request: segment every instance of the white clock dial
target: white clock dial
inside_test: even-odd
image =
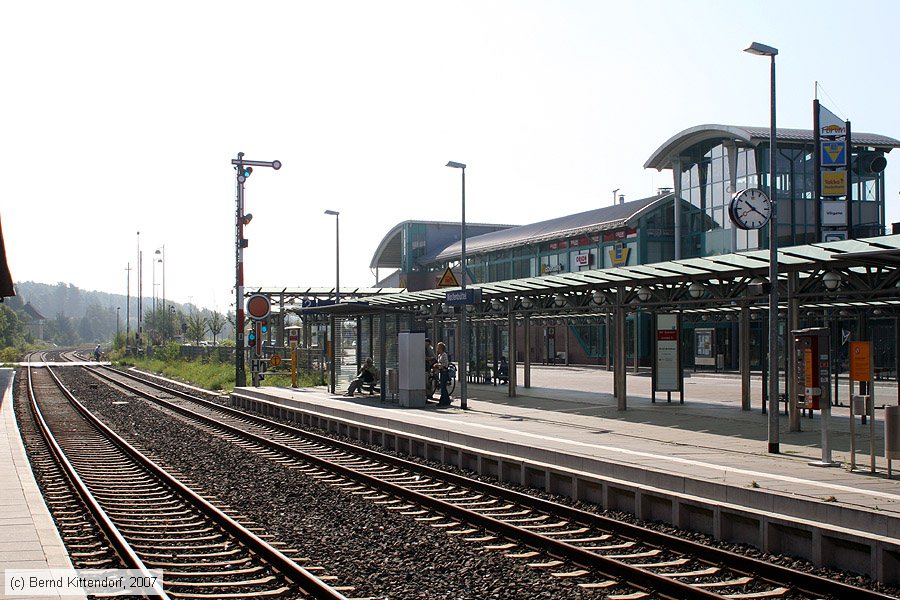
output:
[[[771,203],[769,197],[760,189],[752,188],[736,193],[731,202],[729,209],[730,216],[736,227],[746,230],[755,230],[764,227],[769,221],[771,217]]]

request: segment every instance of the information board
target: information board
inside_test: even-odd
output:
[[[679,345],[678,319],[676,314],[661,313],[656,315],[657,323],[656,333],[655,370],[655,391],[681,391],[681,383]]]
[[[871,381],[871,351],[870,353],[871,342],[865,341],[858,341],[856,342],[850,342],[850,379],[856,381],[863,381],[867,382]]]

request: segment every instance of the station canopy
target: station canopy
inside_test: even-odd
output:
[[[641,265],[589,270],[469,285],[482,291],[482,304],[475,308],[483,315],[492,311],[500,318],[512,301],[517,311],[548,314],[575,313],[596,316],[597,311],[619,304],[641,305],[648,308],[674,306],[689,310],[738,310],[737,300],[763,305],[767,296],[760,291],[767,282],[770,252],[764,249]],[[795,297],[803,299],[805,308],[809,302],[824,307],[847,303],[853,306],[872,304],[900,305],[900,234],[786,247],[778,250],[779,287],[785,288],[788,277],[796,275]],[[447,291],[460,288],[444,288],[412,292],[377,294],[363,300],[371,307],[408,308],[417,304],[423,315],[429,305],[442,304]],[[838,289],[828,290],[823,278],[827,272],[837,273]]]

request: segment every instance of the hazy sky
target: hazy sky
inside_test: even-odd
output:
[[[742,52],[753,40],[777,47],[778,125],[811,129],[814,81],[821,84],[820,101],[858,130],[900,137],[897,31],[900,3],[892,1],[590,1],[493,1],[87,2],[6,2],[0,24],[0,50],[4,59],[0,151],[4,168],[0,213],[13,279],[72,283],[84,289],[126,293],[126,265],[136,268],[138,230],[144,255],[144,296],[152,296],[153,252],[165,244],[167,297],[225,311],[233,301],[235,180],[230,161],[240,150],[250,159],[282,161],[282,170],[257,169],[246,185],[246,210],[255,216],[246,233],[245,274],[247,286],[333,286],[335,220],[324,209],[341,211],[341,288],[375,283],[368,265],[378,244],[391,227],[407,219],[459,220],[460,172],[443,166],[450,160],[467,163],[467,221],[523,224],[609,205],[615,188],[635,200],[672,185],[671,173],[645,170],[642,165],[655,149],[682,129],[705,123],[769,125],[769,60]],[[888,154],[888,222],[900,221],[900,149]],[[162,269],[155,276],[161,296]]]

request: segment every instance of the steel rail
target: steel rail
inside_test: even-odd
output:
[[[364,447],[300,429],[176,390],[130,373],[103,367],[157,389],[225,413],[236,418],[248,420],[289,435],[310,439],[316,442],[424,474],[435,479],[503,498],[545,512],[663,548],[690,555],[701,561],[716,565],[726,565],[735,571],[750,574],[772,585],[788,585],[811,596],[830,595],[865,600],[890,600],[894,597],[801,571],[658,531],[623,522],[513,490],[379,452]],[[220,422],[210,419],[209,423],[222,427]],[[178,410],[183,408],[173,405],[173,409]],[[324,462],[330,467],[334,463]]]
[[[183,407],[152,396],[138,389],[106,376],[100,375],[135,394],[161,404],[178,413],[260,444],[307,463],[312,464],[333,472],[337,469],[345,477],[431,509],[446,516],[477,525],[519,542],[535,550],[548,551],[552,555],[569,560],[583,567],[597,570],[612,579],[618,579],[625,585],[675,600],[723,598],[720,595],[664,575],[583,549],[441,500],[367,474],[334,463],[325,459],[260,436]],[[228,408],[225,412],[247,420],[248,414]],[[171,389],[153,383],[152,387],[174,393]],[[354,454],[359,454],[360,447],[349,446]],[[328,446],[334,445],[331,438],[322,438]],[[506,490],[496,488],[496,492],[506,497]],[[307,433],[288,428],[294,435]],[[214,403],[209,404],[216,409],[227,408]],[[263,419],[266,426],[279,425]],[[417,471],[419,466],[407,462],[406,467],[414,466]],[[371,453],[380,459],[384,455]],[[192,400],[197,399],[184,394]]]
[[[39,428],[52,453],[70,481],[72,486],[88,508],[94,518],[119,556],[128,568],[140,571],[145,580],[156,580],[153,575],[120,532],[83,481],[67,457],[51,431],[38,405],[34,389],[32,373],[33,368],[29,361],[27,369],[28,377],[27,385],[30,405]],[[155,582],[152,587],[154,593],[152,596],[166,600],[170,598],[159,583]],[[141,594],[145,597],[152,597],[147,594]]]
[[[76,410],[104,435],[131,458],[170,486],[183,499],[206,515],[214,519],[219,526],[246,545],[249,550],[259,556],[305,592],[318,599],[347,600],[345,596],[299,565],[203,498],[170,474],[122,438],[91,413],[81,402],[76,399],[62,383],[52,369],[47,369]]]

